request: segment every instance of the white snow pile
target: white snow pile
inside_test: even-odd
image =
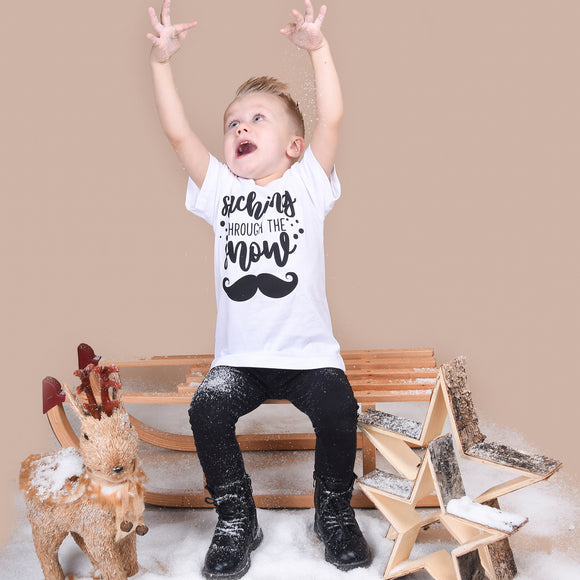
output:
[[[580,536],[577,523],[580,518],[580,498],[578,482],[570,480],[565,468],[548,481],[530,486],[500,498],[502,518],[510,521],[512,512],[527,517],[529,522],[509,538],[519,571],[516,580],[578,580],[580,576]],[[313,531],[314,510],[260,510],[257,517],[264,533],[264,541],[252,554],[252,566],[243,580],[380,580],[394,542],[385,538],[390,525],[377,509],[356,509],[357,518],[374,556],[370,568],[341,572],[324,560],[324,548]],[[171,509],[147,506],[143,517],[150,530],[146,536],[136,538],[140,572],[132,578],[139,580],[201,580],[201,570],[217,518],[213,509]],[[307,451],[288,452],[245,453],[246,467],[252,478],[254,493],[301,493],[312,489],[313,452]],[[195,454],[152,451],[142,443],[139,452],[149,479],[147,488],[153,490],[161,488],[203,490],[203,477]],[[14,496],[18,509],[18,518],[11,540],[0,549],[0,580],[42,580],[43,576],[35,553],[30,525],[26,518],[22,494]],[[240,420],[238,432],[303,432],[304,424],[295,420],[291,405],[265,405]],[[186,408],[180,405],[135,405],[129,411],[148,425],[184,434],[190,433]],[[474,498],[497,482],[498,471],[475,462],[460,459],[460,465],[467,495]],[[91,564],[69,536],[59,550],[59,558],[65,573],[78,580],[91,580]],[[440,523],[420,533],[411,556],[418,558],[443,549],[450,551],[458,546]],[[81,467],[71,451],[61,450],[70,461],[70,470],[65,471],[66,460],[53,472],[47,471],[46,489],[52,489]],[[424,418],[425,406],[402,404],[385,404],[384,410],[404,417],[409,410],[409,419],[420,420]],[[496,429],[485,424],[485,432],[493,439],[516,441],[519,434],[503,433],[499,437]],[[388,471],[389,465],[378,456],[377,468]],[[354,471],[362,475],[360,452]],[[466,515],[466,506],[459,501],[458,514]],[[423,580],[429,577],[425,571],[412,577]],[[531,451],[523,440],[520,446]]]
[[[42,457],[33,463],[33,467],[35,474],[31,481],[32,485],[36,488],[38,496],[44,500],[50,496],[58,495],[61,490],[69,478],[77,477],[81,475],[83,468],[83,460],[78,451],[75,447],[66,447],[53,454]]]
[[[461,497],[463,498],[450,500],[446,508],[448,513],[482,525],[491,528],[510,533],[520,527],[526,522],[527,518],[516,514],[496,509],[492,507],[474,502],[467,496]]]

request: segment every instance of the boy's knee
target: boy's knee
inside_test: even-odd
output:
[[[318,412],[323,423],[337,425],[339,429],[356,427],[358,415],[358,404],[353,394],[352,389],[344,372],[339,369],[323,369],[324,377],[322,392],[322,398],[319,402],[318,407]]]
[[[216,425],[231,422],[235,423],[237,419],[234,411],[232,402],[233,392],[232,390],[233,386],[230,381],[231,377],[220,367],[215,367],[209,371],[204,380],[196,391],[190,403],[189,412],[190,425],[194,431],[198,428],[202,429],[207,426],[211,427]]]

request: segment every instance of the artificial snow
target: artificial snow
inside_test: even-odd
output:
[[[387,413],[383,411],[375,409],[368,409],[359,416],[359,423],[364,424],[400,434],[415,439],[419,439],[423,427],[423,423],[412,420]]]
[[[580,545],[577,525],[580,515],[580,496],[577,482],[569,482],[565,467],[549,480],[530,486],[500,498],[501,509],[528,517],[529,522],[509,538],[519,571],[516,580],[578,580],[580,576]],[[259,510],[258,517],[265,539],[251,555],[252,565],[243,580],[380,580],[394,542],[386,538],[389,524],[377,509],[356,509],[356,516],[374,555],[370,568],[341,572],[324,560],[324,548],[313,531],[314,510]],[[201,580],[201,569],[217,518],[213,509],[174,509],[146,506],[144,520],[150,531],[146,536],[136,538],[140,572],[132,578],[139,580]],[[312,489],[313,452],[307,451],[290,452],[245,452],[246,468],[251,476],[255,493],[301,493]],[[195,454],[156,450],[141,441],[139,453],[149,479],[147,489],[203,489],[203,477]],[[11,539],[0,551],[0,580],[42,580],[43,576],[34,549],[30,525],[24,514],[24,499],[19,493],[15,498],[18,509],[18,519]],[[239,421],[238,433],[301,432],[310,427],[304,417],[290,405],[264,405]],[[129,412],[147,424],[176,433],[190,434],[186,405],[130,405]],[[466,491],[473,498],[497,482],[498,472],[505,479],[505,471],[483,466],[479,462],[460,459],[460,464]],[[90,580],[92,571],[89,561],[69,536],[58,554],[66,575],[74,573],[75,580]],[[454,549],[453,539],[440,537],[445,531],[442,525],[436,524],[420,534],[413,550],[413,557],[420,557],[442,549]],[[423,421],[427,403],[388,403],[379,406],[390,413]],[[491,438],[515,441],[520,436],[486,424],[484,430]],[[132,385],[125,371],[122,375],[124,391],[131,391]],[[378,456],[377,467],[388,471],[389,465]],[[182,381],[185,372],[177,372],[173,385]],[[360,452],[355,469],[358,474],[362,473]],[[141,380],[138,388],[145,391],[150,386]],[[523,440],[518,446],[531,451]],[[46,444],[58,448],[54,440]]]
[[[51,496],[58,496],[67,480],[74,485],[74,478],[78,478],[81,474],[83,469],[83,461],[78,451],[75,447],[66,447],[51,455],[42,457],[33,463],[33,468],[35,474],[31,481],[33,487],[35,487],[39,498],[43,500]]]
[[[474,502],[467,496],[449,501],[446,508],[448,513],[487,527],[510,533],[523,525],[526,521],[526,517],[496,509],[492,507]]]
[[[389,473],[378,469],[361,477],[360,482],[368,486],[393,495],[403,498],[408,499],[410,496],[414,486],[414,482],[396,474]]]

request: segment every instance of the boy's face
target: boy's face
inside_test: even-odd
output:
[[[230,170],[237,176],[248,179],[252,179],[260,186],[280,177],[300,155],[304,147],[304,139],[297,135],[285,105],[278,97],[267,93],[251,93],[233,101],[226,111],[224,118],[224,153],[226,162]]]

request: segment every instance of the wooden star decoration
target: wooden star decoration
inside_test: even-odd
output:
[[[384,572],[384,579],[396,578],[424,568],[435,580],[472,578],[511,579],[517,572],[508,538],[528,520],[516,515],[512,521],[499,508],[498,497],[548,478],[562,466],[561,462],[539,455],[530,455],[498,443],[485,441],[466,382],[465,359],[460,357],[441,367],[424,422],[420,423],[374,410],[363,414],[359,420],[361,430],[398,473],[394,474],[377,470],[360,478],[357,483],[361,489],[391,524],[388,537],[395,541]],[[516,476],[510,480],[490,488],[472,501],[466,497],[453,443],[453,437],[461,456],[468,460],[491,466]],[[436,522],[440,523],[459,545],[449,552],[442,550],[421,558],[409,559],[420,530]],[[434,490],[437,496],[436,509],[423,517],[417,511],[418,503]],[[441,432],[446,418],[450,419],[452,434],[435,439]],[[429,445],[422,460],[412,447]]]
[[[413,482],[398,475],[378,470],[359,479],[358,485],[390,523],[394,530],[394,543],[384,571],[384,579],[396,578],[424,569],[436,580],[447,580],[480,577],[497,578],[493,558],[494,552],[489,550],[490,546],[502,541],[519,529],[528,519],[511,514],[507,515],[497,509],[466,500],[464,486],[454,450],[451,434],[431,441],[422,462],[417,477]],[[441,550],[416,559],[410,559],[411,552],[422,529],[437,522],[441,523],[459,545],[450,552]],[[425,515],[420,515],[417,509],[418,500],[434,490],[438,499],[439,507]]]

